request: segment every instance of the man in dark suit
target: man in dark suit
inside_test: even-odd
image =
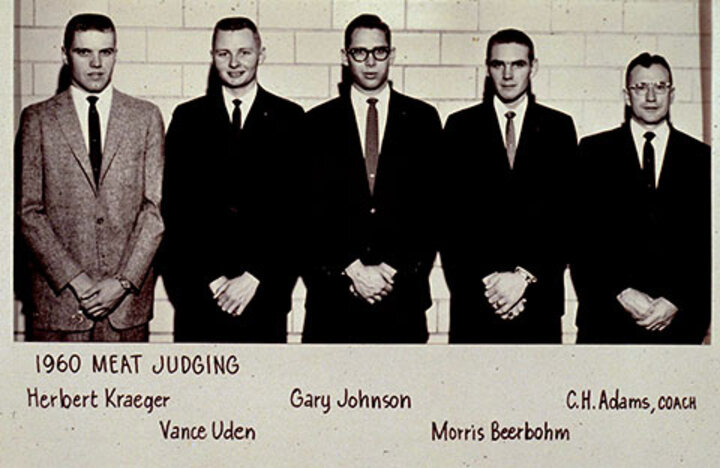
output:
[[[23,111],[16,146],[19,171],[18,205],[21,235],[29,260],[30,293],[25,308],[31,312],[28,325],[29,339],[37,341],[147,341],[152,310],[155,281],[151,264],[163,232],[160,203],[163,157],[163,126],[161,114],[156,106],[117,91],[110,85],[116,57],[116,32],[110,17],[94,14],[80,14],[67,23],[62,51],[64,64],[70,71],[72,85],[52,98],[28,107]]]
[[[342,84],[340,96],[309,111],[306,118],[307,146],[313,157],[310,246],[305,281],[307,289],[303,342],[390,343],[424,343],[428,337],[425,313],[431,304],[428,276],[435,256],[432,231],[436,216],[433,206],[433,175],[441,127],[437,111],[428,104],[401,94],[391,88],[387,76],[395,53],[389,27],[378,16],[365,14],[351,21],[345,31],[345,47],[342,51],[344,74],[349,83]]]
[[[710,224],[710,150],[708,146],[677,130],[670,124],[669,111],[674,95],[670,66],[662,56],[643,53],[631,61],[626,70],[626,122],[618,128],[584,138],[580,144],[581,188],[579,192],[581,222],[577,234],[577,253],[571,269],[579,303],[577,317],[578,343],[700,343],[708,327],[710,316],[711,229]]]
[[[297,278],[295,216],[298,211],[299,134],[303,113],[301,106],[269,93],[258,85],[256,73],[266,54],[256,25],[244,16],[221,19],[215,26],[212,42],[212,61],[207,94],[176,107],[167,135],[163,213],[167,228],[161,259],[164,286],[175,309],[175,342],[285,342],[287,314],[291,308],[291,293]]]
[[[565,253],[567,191],[576,145],[576,135],[573,121],[569,116],[537,103],[531,91],[531,80],[538,68],[531,39],[521,31],[509,29],[497,32],[488,40],[486,58],[487,73],[483,103],[449,115],[444,134],[446,162],[444,208],[445,214],[441,256],[445,277],[451,294],[449,339],[451,343],[561,343],[561,319],[564,309],[563,276],[567,261]]]

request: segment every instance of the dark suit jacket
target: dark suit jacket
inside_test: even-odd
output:
[[[28,107],[22,113],[16,148],[20,165],[19,214],[22,237],[28,249],[32,304],[31,327],[42,330],[79,331],[92,329],[93,321],[78,312],[79,304],[68,283],[83,271],[95,280],[120,274],[126,277],[139,291],[135,294],[128,294],[108,318],[115,329],[124,329],[147,323],[152,317],[154,282],[151,264],[163,233],[160,204],[163,163],[163,123],[159,110],[151,103],[114,91],[104,144],[99,184],[95,184],[88,154],[70,90]]]
[[[176,310],[175,341],[286,341],[286,314],[291,308],[290,297],[297,275],[296,253],[299,172],[301,151],[299,135],[303,112],[300,106],[270,93],[258,86],[257,95],[239,136],[234,133],[221,93],[203,96],[178,106],[174,112],[167,136],[163,210],[167,231],[161,254],[162,274],[168,295]],[[261,281],[253,299],[239,318],[232,317],[218,308],[207,285],[222,275],[232,278],[248,272]]]
[[[708,146],[676,130],[671,128],[658,186],[653,194],[643,187],[642,172],[630,129],[627,124],[616,129],[584,138],[580,143],[581,185],[579,195],[582,216],[577,235],[577,252],[571,268],[573,279],[579,302],[577,321],[579,342],[612,343],[700,343],[708,327],[710,314],[710,152]],[[649,332],[638,326],[616,300],[616,295],[630,286],[654,297],[662,296],[680,308],[672,323],[662,332]]]
[[[441,127],[437,111],[426,103],[391,90],[387,120],[373,195],[370,194],[358,128],[348,92],[309,111],[306,119],[307,139],[313,162],[313,192],[311,204],[311,235],[309,239],[306,314],[303,342],[425,342],[428,336],[425,313],[431,304],[428,278],[436,250],[433,239],[435,218],[433,176]],[[341,272],[357,258],[367,265],[387,263],[398,271],[393,292],[379,303],[371,306],[349,292],[350,281]]]
[[[444,134],[446,160],[444,209],[445,213],[443,243],[441,254],[444,273],[451,294],[450,317],[450,341],[455,343],[472,342],[560,342],[560,318],[564,310],[563,274],[567,261],[564,241],[568,238],[567,195],[577,141],[573,121],[569,116],[533,102],[528,105],[519,140],[513,170],[509,165],[499,123],[491,101],[462,110],[448,117]],[[496,315],[484,296],[483,277],[495,271],[512,271],[519,265],[537,277],[538,282],[528,286],[525,295],[527,303],[524,313],[512,321],[503,321]]]

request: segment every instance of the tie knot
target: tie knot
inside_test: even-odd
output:
[[[513,111],[509,111],[505,113],[505,117],[508,119],[513,119],[516,115],[517,114]]]
[[[653,132],[647,132],[644,134],[644,138],[649,142],[650,142],[655,138],[656,134]]]
[[[372,97],[367,99],[367,103],[372,107],[374,107],[378,101],[378,99]]]
[[[239,99],[235,99],[232,101],[235,107],[236,108],[237,108],[241,105],[242,101]]]
[[[88,96],[87,99],[91,106],[95,106],[95,105],[99,98],[96,96]]]

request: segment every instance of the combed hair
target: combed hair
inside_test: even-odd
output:
[[[251,31],[258,47],[258,49],[261,45],[261,38],[257,27],[253,21],[246,17],[227,17],[218,21],[215,26],[213,31],[212,42],[213,48],[214,46],[218,31],[236,31],[246,29]]]
[[[64,34],[63,46],[68,53],[70,50],[74,36],[77,31],[89,31],[91,30],[105,32],[109,31],[116,34],[115,26],[110,18],[102,14],[84,13],[73,16],[69,21],[66,26]]]
[[[352,20],[346,27],[344,37],[344,45],[346,50],[351,44],[352,35],[355,30],[360,28],[381,30],[385,35],[388,45],[391,46],[391,33],[389,25],[382,20],[379,16],[372,14],[361,14]]]

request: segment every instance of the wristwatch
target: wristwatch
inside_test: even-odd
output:
[[[537,278],[528,271],[525,269],[519,266],[517,266],[514,271],[515,273],[519,273],[521,275],[528,285],[533,284],[537,282]]]

